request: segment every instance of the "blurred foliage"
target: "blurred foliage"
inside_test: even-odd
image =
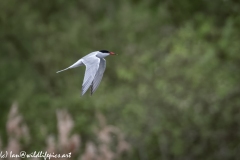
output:
[[[153,0],[145,1],[138,0],[106,1],[91,0],[87,1],[46,0],[40,1],[33,1],[1,0],[0,5],[0,82],[1,86],[0,97],[1,110],[0,115],[0,133],[2,137],[6,137],[5,125],[9,108],[13,101],[19,102],[20,110],[29,126],[33,141],[25,148],[30,151],[36,150],[44,146],[44,137],[38,129],[46,124],[48,133],[57,132],[55,116],[56,108],[67,108],[75,121],[75,131],[81,133],[83,142],[94,138],[93,130],[98,121],[94,116],[98,111],[103,113],[111,124],[120,127],[125,133],[127,138],[134,150],[124,158],[141,160],[154,159],[210,159],[238,159],[240,147],[240,60],[240,3],[236,0],[222,0],[214,1],[200,0],[192,1],[188,0],[162,1]],[[55,72],[68,66],[90,52],[103,49],[107,49],[120,55],[107,57],[107,68],[100,86],[93,96],[87,95],[80,97],[81,86],[85,68],[83,67],[56,74]]]

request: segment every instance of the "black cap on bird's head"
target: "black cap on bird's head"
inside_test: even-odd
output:
[[[100,50],[99,52],[105,53],[109,53],[111,55],[117,55],[113,52],[112,52],[105,50]]]

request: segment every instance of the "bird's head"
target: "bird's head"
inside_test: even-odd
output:
[[[110,55],[117,55],[113,52],[112,52],[105,50],[101,50],[97,52],[100,52],[96,55],[100,58],[103,58]]]

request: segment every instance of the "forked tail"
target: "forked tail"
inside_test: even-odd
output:
[[[79,60],[75,63],[69,67],[68,68],[55,72],[58,73],[69,69],[78,67],[84,65],[84,62],[83,64],[82,59]]]
[[[71,68],[68,68],[55,72],[58,73],[62,72],[69,69]]]

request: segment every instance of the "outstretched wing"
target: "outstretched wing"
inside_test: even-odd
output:
[[[84,95],[92,83],[97,72],[99,67],[100,59],[101,58],[99,58],[94,55],[95,56],[88,57],[90,58],[83,59],[83,63],[85,64],[86,68],[85,72],[84,79],[82,86],[82,95]]]
[[[95,92],[99,85],[102,79],[106,66],[106,60],[104,58],[100,58],[100,60],[99,67],[92,83],[91,88],[91,95]]]

